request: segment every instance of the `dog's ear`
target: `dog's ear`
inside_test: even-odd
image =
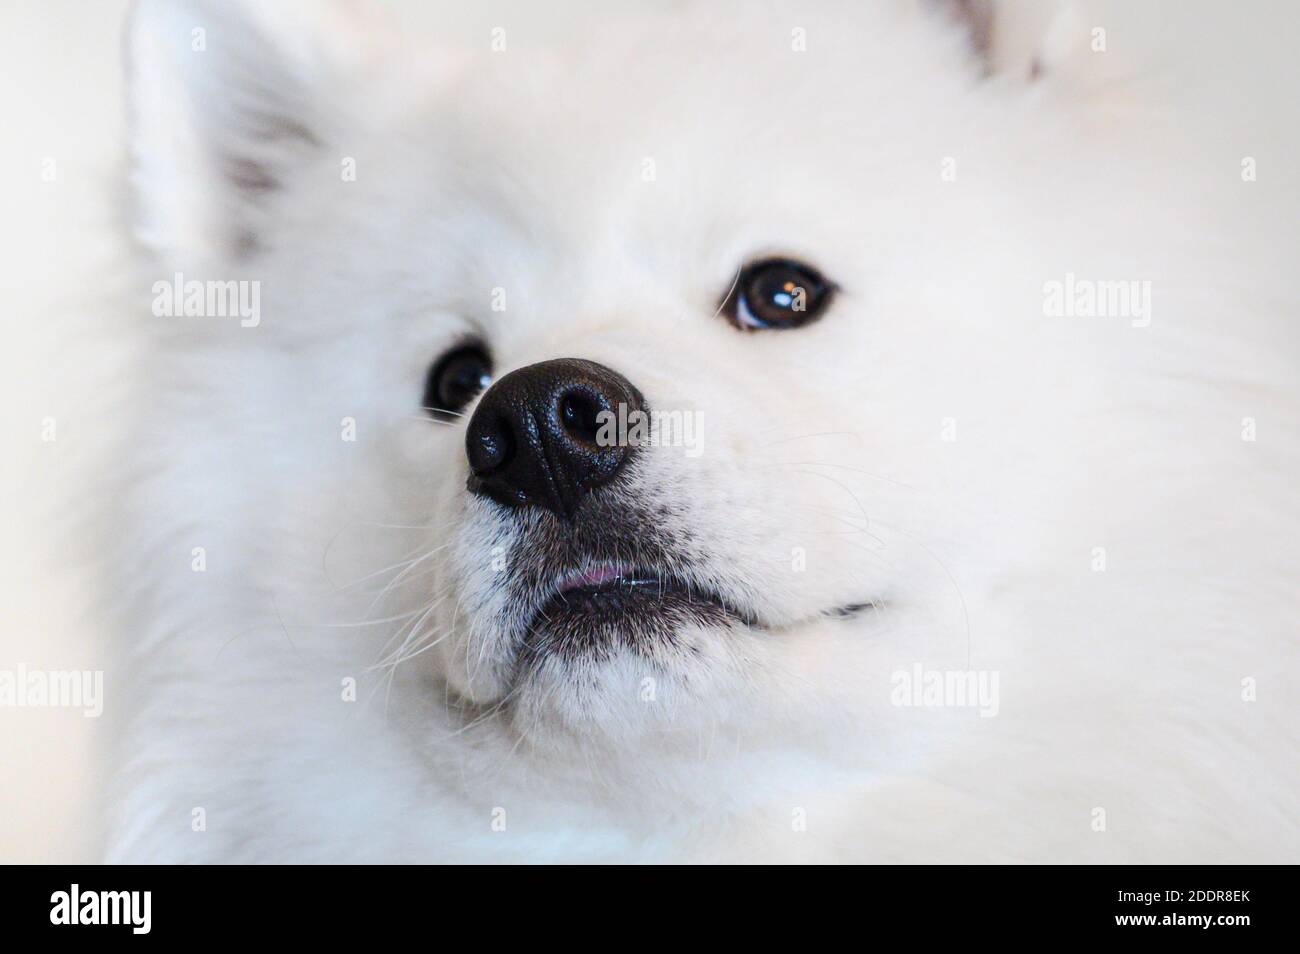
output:
[[[236,259],[257,248],[259,227],[268,204],[301,165],[319,155],[330,132],[324,110],[330,78],[324,48],[312,42],[305,31],[275,24],[264,11],[276,5],[263,4],[259,14],[248,0],[137,0],[127,27],[128,108],[136,237],[168,263]]]

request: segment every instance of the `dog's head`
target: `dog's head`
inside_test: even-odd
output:
[[[964,663],[970,651],[964,601],[1015,544],[1017,528],[999,521],[997,491],[979,464],[1007,452],[1006,433],[978,432],[983,420],[1013,421],[1025,402],[1008,375],[1024,329],[998,328],[987,292],[1018,255],[1015,235],[986,241],[1014,172],[968,146],[998,140],[974,87],[980,70],[961,31],[898,4],[827,6],[818,14],[746,5],[664,19],[577,18],[546,45],[528,24],[465,32],[456,55],[386,46],[381,55],[352,55],[221,3],[143,4],[131,46],[137,229],[165,281],[256,281],[260,311],[254,322],[160,318],[173,387],[199,393],[239,432],[240,509],[268,559],[258,564],[299,618],[328,605],[337,622],[391,621],[345,632],[372,660],[437,676],[429,700],[450,699],[536,740],[702,737],[726,725],[777,735],[832,721],[879,729],[889,710],[890,672],[921,658]],[[335,561],[357,519],[390,535],[356,546],[355,567],[384,590],[313,601],[323,554]],[[1027,282],[1021,293],[1032,312],[1038,288]],[[1030,486],[1009,489],[1026,506]]]

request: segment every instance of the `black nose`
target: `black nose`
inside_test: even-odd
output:
[[[530,365],[507,374],[487,390],[470,420],[466,440],[470,468],[469,489],[511,507],[537,505],[569,520],[586,494],[610,481],[620,471],[634,449],[621,443],[616,426],[600,434],[606,411],[625,421],[633,411],[642,411],[642,397],[625,377],[600,364],[580,359],[558,359]]]

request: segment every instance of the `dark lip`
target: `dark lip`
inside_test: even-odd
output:
[[[679,642],[679,626],[691,624],[717,628],[742,627],[749,630],[779,634],[784,627],[771,628],[753,612],[711,589],[675,574],[646,569],[633,569],[626,564],[614,575],[589,583],[590,575],[571,571],[559,575],[521,631],[513,678],[517,682],[549,659],[575,660],[607,659],[616,651],[628,651],[656,659],[663,650],[690,651],[688,642]],[[855,616],[876,603],[852,603],[816,614],[823,617],[846,618]]]
[[[703,610],[753,629],[768,629],[757,615],[709,588],[694,584],[674,574],[645,569],[638,569],[619,573],[616,577],[597,584],[569,586],[560,586],[532,615],[525,630],[532,632],[571,611],[587,607],[603,597],[616,598],[623,594],[642,597],[639,606],[633,608],[641,614],[673,610],[694,609]],[[851,619],[869,610],[879,611],[884,605],[884,600],[874,599],[829,608],[816,615],[836,619]],[[628,612],[630,618],[638,613]]]
[[[678,609],[696,608],[715,612],[749,627],[759,627],[760,623],[754,613],[728,600],[712,589],[692,583],[676,575],[647,568],[639,568],[622,572],[613,578],[597,584],[571,586],[556,590],[534,613],[529,625],[530,631],[568,613],[589,606],[605,598],[617,610],[620,596],[633,597],[627,610],[628,616]]]

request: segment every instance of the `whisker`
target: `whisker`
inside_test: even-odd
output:
[[[777,462],[766,462],[756,466],[815,466],[830,467],[854,472],[868,477],[911,489],[916,489],[901,481],[851,466],[823,461],[781,461]]]
[[[968,653],[966,666],[970,669],[972,650],[972,637],[968,607],[963,593],[955,577],[939,557],[915,536],[904,531],[899,527],[888,524],[882,524],[886,529],[899,534],[909,539],[933,560],[936,565],[943,571],[957,596],[962,610]]]
[[[808,434],[795,435],[779,439],[761,446],[771,446],[796,440],[808,439],[817,437],[832,436],[849,436],[854,437],[861,441],[861,435],[856,432],[848,431],[827,431],[823,432],[816,432]]]
[[[399,562],[367,574],[354,580],[344,585],[339,589],[345,590],[393,570],[410,565],[417,559],[415,555],[425,550],[423,545],[412,550]]]
[[[860,514],[867,527],[871,525],[871,520],[857,495],[844,483],[828,475],[819,473],[815,471],[794,471],[797,473],[802,473],[807,474],[825,479],[835,484],[845,491],[857,506]]]
[[[409,562],[404,569],[395,576],[373,600],[367,610],[367,616],[387,593],[391,590],[411,572],[416,566],[452,545],[448,543],[434,548],[423,555]]]

